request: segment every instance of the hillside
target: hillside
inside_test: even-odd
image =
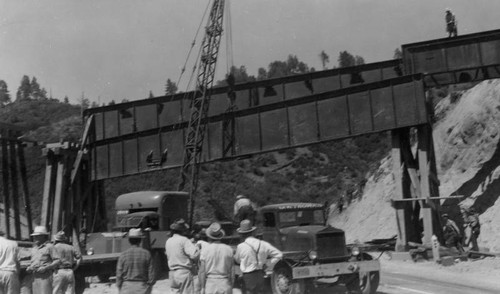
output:
[[[500,251],[500,241],[497,237],[500,232],[500,205],[495,205],[500,193],[500,150],[499,146],[500,112],[500,80],[489,80],[481,83],[471,89],[448,96],[436,104],[436,116],[438,120],[433,129],[438,169],[438,175],[441,182],[440,196],[465,195],[464,201],[446,201],[442,202],[443,210],[450,213],[451,217],[458,219],[461,207],[473,207],[479,212],[482,225],[479,240],[480,246],[487,247],[496,252]],[[378,170],[368,178],[362,197],[357,200],[340,215],[336,212],[332,213],[329,220],[330,224],[345,229],[349,241],[391,237],[397,233],[394,210],[390,207],[390,199],[394,197],[394,182],[391,171],[392,161],[389,152],[381,161]]]

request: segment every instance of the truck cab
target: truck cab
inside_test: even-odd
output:
[[[325,205],[315,203],[284,203],[264,206],[260,210],[259,215],[262,222],[262,238],[282,251],[284,256],[282,261],[275,265],[271,277],[271,288],[274,294],[288,293],[306,293],[319,286],[335,286],[342,283],[348,290],[367,294],[374,294],[378,286],[380,265],[377,260],[373,260],[369,254],[361,252],[358,247],[348,247],[346,243],[345,232],[340,229],[327,225],[326,220]]]

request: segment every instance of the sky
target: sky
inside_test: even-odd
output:
[[[163,96],[166,79],[177,82],[209,1],[202,0],[0,0],[0,80],[5,80],[13,98],[23,76],[36,77],[39,83],[55,98],[63,99],[66,95],[75,104],[82,95],[101,104],[114,101],[145,99],[151,90],[155,96]],[[458,19],[458,34],[472,33],[500,28],[500,0],[255,0],[231,0],[226,20],[230,18],[231,42],[224,36],[220,48],[217,78],[222,79],[230,62],[225,50],[231,43],[233,65],[246,67],[249,74],[256,75],[259,67],[267,68],[269,63],[276,60],[285,60],[291,53],[311,67],[321,69],[320,52],[324,50],[330,57],[329,68],[337,64],[338,52],[346,50],[352,54],[362,56],[367,63],[391,59],[395,49],[403,44],[445,37],[444,8],[450,8]],[[190,75],[199,47],[195,47],[178,87],[186,92]],[[202,29],[195,44],[201,44]]]

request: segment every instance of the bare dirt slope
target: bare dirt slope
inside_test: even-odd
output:
[[[443,201],[443,210],[447,211],[455,218],[459,218],[460,207],[473,207],[479,212],[482,225],[479,241],[481,247],[488,247],[491,251],[500,252],[500,203],[496,203],[500,193],[500,143],[499,139],[500,121],[500,80],[492,80],[483,82],[464,92],[456,93],[441,100],[436,107],[436,116],[438,120],[433,129],[438,169],[438,175],[441,182],[440,196],[465,195],[465,199],[461,201]],[[390,154],[380,162],[379,170],[369,177],[362,197],[354,202],[340,214],[334,208],[329,220],[330,224],[345,229],[348,242],[356,240],[364,241],[376,238],[386,238],[397,234],[394,210],[390,207],[390,199],[394,197],[394,182],[392,174],[392,162]]]

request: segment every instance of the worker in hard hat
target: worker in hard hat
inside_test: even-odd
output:
[[[445,13],[446,29],[449,35],[448,37],[456,37],[457,35],[457,22],[455,16],[448,7],[446,9]]]
[[[462,236],[460,231],[458,227],[454,221],[450,219],[448,214],[446,213],[442,215],[443,223],[443,233],[445,241],[445,245],[450,248],[455,247],[458,251],[459,253],[463,253],[464,249],[462,243]]]
[[[235,222],[239,223],[243,220],[247,219],[251,221],[252,224],[255,224],[256,207],[254,203],[247,197],[244,195],[240,195],[236,196],[236,201],[234,205],[234,218]]]

